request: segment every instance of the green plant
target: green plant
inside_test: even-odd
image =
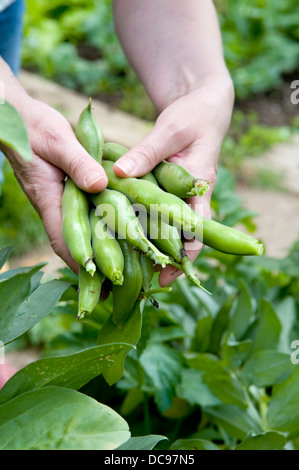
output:
[[[205,246],[196,262],[196,269],[213,296],[195,286],[190,286],[186,278],[180,277],[172,285],[171,293],[159,290],[157,272],[152,279],[151,293],[156,289],[155,298],[139,299],[130,315],[117,328],[112,320],[113,300],[111,293],[104,302],[98,302],[90,317],[78,321],[78,277],[67,268],[60,271],[59,279],[43,282],[42,264],[0,272],[0,339],[5,346],[13,347],[21,338],[29,344],[38,344],[44,349],[41,357],[16,373],[0,391],[0,449],[96,449],[243,450],[298,449],[299,427],[299,407],[296,399],[299,385],[298,361],[299,307],[299,240],[283,259],[228,255]],[[240,222],[253,230],[252,212],[244,211],[241,200],[234,192],[235,180],[227,169],[221,168],[221,176],[216,185],[213,206],[215,219],[232,226]],[[0,249],[0,270],[11,255],[11,246]]]
[[[144,118],[152,120],[155,115],[154,109],[148,98],[142,85],[129,65],[120,46],[114,29],[112,9],[112,0],[103,0],[96,2],[91,0],[71,1],[67,5],[61,0],[56,0],[50,4],[44,0],[38,1],[29,2],[25,22],[25,34],[23,46],[23,61],[24,65],[71,88],[75,88],[89,95],[98,95],[109,100],[120,108]],[[237,4],[234,0],[216,2],[223,40],[225,58],[234,82],[237,99],[242,99],[277,88],[282,84],[285,74],[295,72],[299,63],[299,56],[297,44],[299,35],[298,28],[299,6],[290,0],[272,1],[246,0]]]

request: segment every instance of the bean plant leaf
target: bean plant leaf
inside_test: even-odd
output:
[[[208,450],[212,451],[216,450],[220,450],[219,447],[214,444],[210,441],[203,439],[192,438],[190,439],[179,439],[177,440],[171,445],[170,450]]]
[[[118,355],[111,367],[103,372],[103,376],[109,385],[112,385],[122,378],[123,373],[124,361],[126,356],[132,347],[135,347],[139,340],[141,333],[142,319],[142,315],[144,304],[144,300],[140,301],[137,301],[131,313],[122,325],[121,328],[116,326],[113,322],[111,316],[108,318],[99,332],[97,344],[100,345],[111,343],[126,343],[127,345],[120,350]]]
[[[240,288],[240,293],[238,297],[235,302],[230,315],[231,315],[229,329],[234,335],[237,340],[242,338],[252,319],[253,315],[253,304],[251,295],[248,287],[244,280],[239,280]]]
[[[127,441],[117,448],[116,450],[152,450],[159,442],[163,440],[167,440],[168,439],[164,436],[158,435],[148,435],[146,436],[130,437]]]
[[[5,103],[0,103],[0,142],[2,142],[7,146],[16,151],[25,161],[29,162],[32,157],[32,153],[25,124],[22,118],[16,109],[12,105],[7,102],[3,102]]]
[[[214,319],[213,324],[211,330],[210,340],[210,344],[209,348],[212,353],[218,354],[221,343],[221,339],[224,333],[228,329],[229,321],[229,316],[235,299],[235,295],[231,295],[226,298],[224,302],[219,309]]]
[[[266,450],[282,450],[286,443],[286,437],[281,433],[273,431],[269,431],[256,435],[249,433],[246,438],[243,442],[236,446],[235,450],[253,450],[257,451]]]
[[[5,402],[23,393],[48,386],[58,386],[77,390],[97,376],[106,372],[115,362],[122,350],[130,348],[127,344],[116,344],[111,344],[92,347],[69,355],[45,358],[40,359],[29,364],[17,372],[4,386],[0,391],[0,404]]]
[[[223,404],[220,399],[214,395],[208,386],[203,380],[203,372],[190,368],[184,368],[181,375],[181,379],[176,388],[177,396],[188,401],[191,405],[208,406],[215,406]]]
[[[110,408],[85,395],[73,390],[53,386],[21,394],[0,407],[0,433],[1,437],[0,450],[113,450],[130,438],[130,433],[127,422]]]
[[[23,301],[18,310],[10,330],[5,338],[5,342],[9,342],[20,336],[31,328],[40,321],[47,315],[48,315],[59,301],[62,295],[68,288],[71,284],[61,281],[53,280],[40,285],[37,289],[36,289],[27,297]]]
[[[283,352],[290,353],[290,348],[292,333],[294,327],[296,322],[296,301],[294,297],[289,296],[280,301],[276,306],[275,310],[279,319],[281,323],[281,331],[279,339],[278,349]]]
[[[283,383],[275,385],[273,388],[271,399],[266,417],[269,427],[278,431],[290,433],[291,434],[297,436],[299,435],[299,410],[298,401],[299,379],[299,368],[296,367],[292,375],[286,380]]]
[[[145,348],[140,356],[139,360],[144,372],[148,383],[144,386],[153,392],[156,403],[160,411],[163,412],[171,406],[175,388],[180,379],[181,367],[181,357],[179,352],[165,344],[148,343],[147,347]]]
[[[186,355],[186,361],[189,366],[203,373],[202,378],[203,382],[207,385],[213,394],[220,399],[224,403],[239,406],[245,409],[248,405],[247,398],[244,387],[236,375],[221,361],[214,355],[205,353],[198,353],[200,354]]]
[[[280,320],[271,302],[265,299],[260,299],[257,315],[257,322],[254,334],[253,343],[251,354],[260,350],[271,349],[277,349],[279,342],[281,330],[282,329]]]
[[[6,338],[9,337],[10,331],[17,315],[20,306],[30,291],[32,277],[44,264],[38,264],[36,266],[24,269],[22,273],[16,275],[8,279],[0,281],[0,297],[1,301],[0,308],[0,339],[5,345],[6,341]]]
[[[12,246],[10,246],[0,249],[0,270],[1,270],[9,257],[11,252],[13,248]]]
[[[241,372],[241,378],[248,386],[253,384],[259,387],[265,387],[284,382],[294,371],[295,366],[291,363],[289,354],[284,353],[274,350],[264,350],[254,353],[245,364]]]
[[[212,419],[214,423],[224,430],[230,435],[238,439],[245,439],[246,435],[251,431],[254,431],[257,435],[264,431],[264,427],[260,417],[254,408],[248,408],[245,410],[233,405],[220,405],[222,406],[211,407],[207,407],[202,410]]]
[[[204,352],[208,350],[211,333],[212,323],[213,325],[213,319],[211,314],[204,314],[196,323],[195,333],[192,342],[192,350],[200,352]]]
[[[224,338],[223,342],[222,351],[222,357],[225,364],[233,370],[238,369],[248,355],[252,344],[252,340],[248,339],[241,341],[235,341],[234,336],[228,332]]]

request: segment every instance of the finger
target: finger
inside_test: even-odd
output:
[[[117,176],[127,176],[136,177],[141,176],[149,172],[160,162],[174,155],[188,145],[190,136],[179,124],[175,124],[162,120],[158,119],[155,125],[149,134],[137,145],[131,149],[114,164],[114,170]]]

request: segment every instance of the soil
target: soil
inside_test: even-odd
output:
[[[291,89],[291,83],[295,80],[299,80],[299,67],[298,70],[289,75],[285,75],[281,84],[277,89],[261,94],[256,94],[253,98],[236,103],[236,108],[244,112],[255,111],[259,118],[261,124],[269,126],[286,126],[291,125],[294,118],[298,118],[299,105],[294,105],[291,100],[291,95],[294,89]]]

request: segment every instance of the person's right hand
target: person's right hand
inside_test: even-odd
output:
[[[49,106],[22,93],[22,101],[17,108],[24,120],[26,125],[33,154],[32,160],[28,163],[9,148],[4,149],[18,181],[42,220],[51,245],[56,254],[65,261],[68,266],[78,273],[78,266],[71,256],[63,238],[61,203],[64,186],[64,180],[67,174],[78,187],[87,192],[99,192],[107,186],[107,177],[101,165],[94,160],[85,150],[78,141],[68,121],[58,112]]]

